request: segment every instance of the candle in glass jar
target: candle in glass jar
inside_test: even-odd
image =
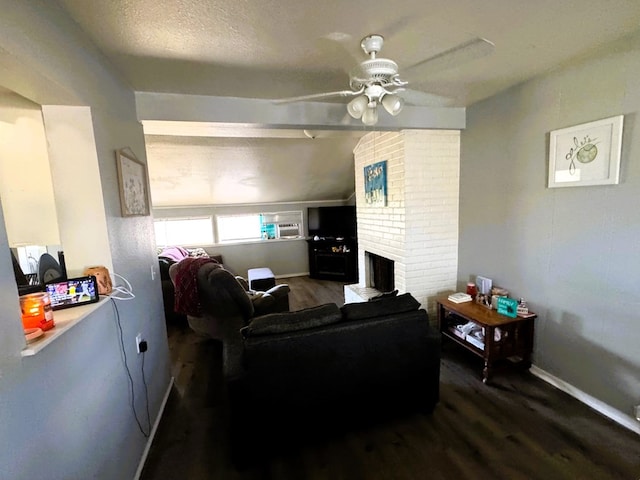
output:
[[[475,298],[477,293],[477,288],[475,284],[475,283],[470,282],[467,284],[466,293],[468,294]]]
[[[49,294],[44,292],[39,292],[21,296],[20,300],[22,316],[22,321],[24,329],[33,328],[39,328],[45,331],[54,327],[53,311],[51,306]]]

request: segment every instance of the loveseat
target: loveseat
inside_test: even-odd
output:
[[[412,409],[430,413],[439,400],[440,348],[440,334],[429,325],[427,313],[409,293],[368,302],[348,304],[340,307],[332,303],[293,312],[283,312],[258,316],[252,315],[247,304],[223,292],[236,280],[222,269],[215,269],[206,276],[211,288],[217,290],[217,301],[223,347],[223,372],[229,397],[231,417],[232,450],[236,461],[245,461],[284,440],[297,442],[302,435],[359,418],[369,419]]]

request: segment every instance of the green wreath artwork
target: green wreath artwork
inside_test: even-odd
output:
[[[574,176],[576,169],[575,160],[577,160],[581,163],[586,164],[595,160],[598,154],[597,142],[597,138],[591,139],[587,134],[580,142],[577,137],[573,137],[573,140],[575,148],[572,147],[567,154],[565,158],[570,162],[569,169],[570,174]]]

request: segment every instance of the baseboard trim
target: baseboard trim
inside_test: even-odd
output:
[[[278,279],[293,277],[309,276],[309,272],[304,272],[302,273],[295,273],[280,275],[276,275],[275,278]]]
[[[139,480],[143,469],[154,438],[158,427],[162,418],[172,387],[174,383],[174,377],[171,377],[160,407],[159,412],[157,416],[152,429],[148,438],[135,475],[134,480]]]
[[[631,417],[577,388],[540,368],[534,365],[530,367],[530,372],[535,376],[563,391],[605,416],[622,426],[640,435],[640,423]]]

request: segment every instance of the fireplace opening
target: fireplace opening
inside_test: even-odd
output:
[[[381,292],[388,292],[393,291],[395,287],[394,268],[394,261],[378,255],[368,252],[364,252],[368,262],[368,286],[372,287]]]

